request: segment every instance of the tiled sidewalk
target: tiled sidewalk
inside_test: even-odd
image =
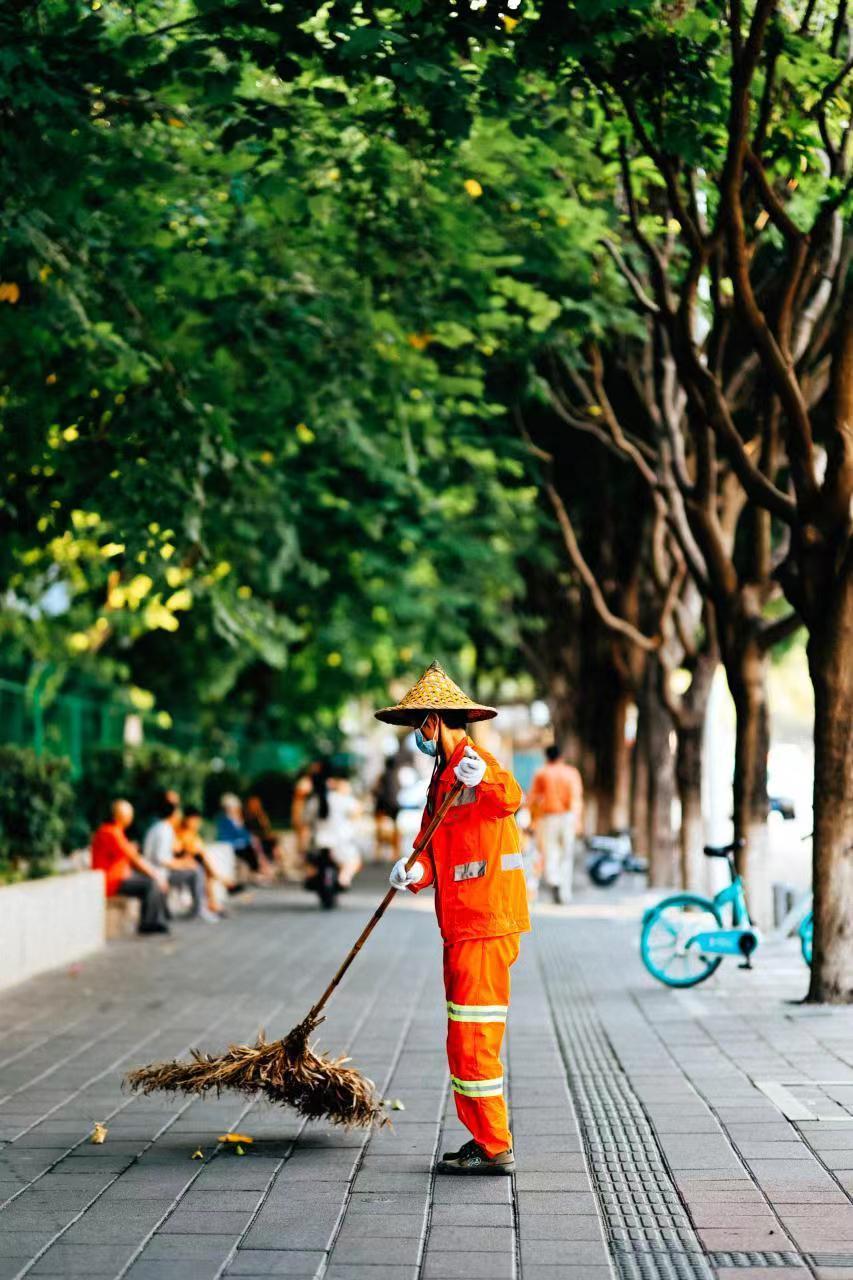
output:
[[[255,1035],[259,1026],[280,1035],[300,1019],[349,945],[382,889],[373,874],[334,915],[320,914],[298,890],[264,892],[223,926],[181,925],[170,940],[120,942],[74,971],[54,973],[0,996],[0,1278],[88,1276],[132,1280],[217,1280],[221,1277],[316,1277],[320,1280],[604,1280],[811,1276],[834,1280],[853,1275],[853,1010],[815,1010],[793,1004],[805,991],[805,972],[793,943],[764,949],[751,975],[725,964],[709,984],[689,993],[667,992],[644,975],[636,956],[638,901],[599,893],[569,909],[542,909],[515,972],[506,1071],[519,1169],[515,1179],[433,1179],[434,1155],[463,1139],[447,1088],[439,944],[428,902],[395,903],[331,1004],[320,1044],[351,1056],[404,1110],[391,1112],[395,1126],[368,1136],[304,1123],[291,1113],[229,1096],[200,1101],[123,1094],[121,1073],[132,1065]],[[242,1157],[216,1140],[228,1129],[254,1136]],[[110,1129],[103,1146],[88,1141],[95,1120]]]

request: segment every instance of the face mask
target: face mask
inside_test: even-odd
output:
[[[436,757],[438,752],[438,741],[437,737],[431,740],[426,740],[423,735],[421,728],[419,727],[415,729],[415,736],[417,748],[424,754],[430,757]]]

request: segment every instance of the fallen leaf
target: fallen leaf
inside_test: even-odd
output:
[[[235,1144],[244,1143],[249,1145],[253,1143],[254,1139],[250,1136],[243,1134],[229,1132],[219,1136],[218,1141],[222,1142]]]
[[[193,1153],[191,1158],[194,1160],[200,1159],[204,1159],[204,1155],[203,1151],[199,1148]]]
[[[240,1156],[246,1155],[242,1145],[237,1144],[235,1148],[236,1154]]]
[[[98,1145],[103,1144],[107,1138],[108,1130],[107,1126],[101,1122],[95,1122],[91,1137],[91,1142]]]

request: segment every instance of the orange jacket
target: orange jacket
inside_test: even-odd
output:
[[[487,764],[486,774],[478,787],[464,790],[452,806],[432,840],[430,848],[418,858],[424,873],[421,880],[409,890],[416,893],[434,883],[437,918],[445,945],[476,938],[495,937],[529,931],[530,923],[519,834],[514,815],[522,801],[522,790],[509,772],[491,755],[467,739],[459,744],[443,771],[433,779],[421,829],[422,833],[456,779],[454,771],[467,745],[471,745]]]

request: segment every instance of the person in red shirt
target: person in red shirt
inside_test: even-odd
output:
[[[139,933],[168,933],[166,897],[169,885],[166,875],[141,856],[136,845],[128,839],[126,832],[133,820],[134,810],[128,801],[120,799],[113,802],[110,821],[102,824],[93,835],[91,854],[91,868],[104,872],[106,897],[120,895],[138,898],[141,903]]]
[[[417,747],[435,762],[421,829],[422,833],[452,788],[459,782],[463,786],[429,845],[409,869],[401,857],[389,875],[393,888],[416,893],[429,886],[435,886],[435,908],[443,943],[443,968],[448,1020],[447,1052],[457,1115],[472,1137],[456,1152],[446,1152],[436,1167],[439,1174],[510,1175],[515,1167],[500,1055],[510,1001],[510,969],[519,954],[520,935],[531,929],[519,833],[514,816],[524,798],[518,783],[493,755],[467,737],[466,723],[493,718],[498,712],[470,700],[435,662],[399,704],[376,713],[381,721],[414,727]]]

